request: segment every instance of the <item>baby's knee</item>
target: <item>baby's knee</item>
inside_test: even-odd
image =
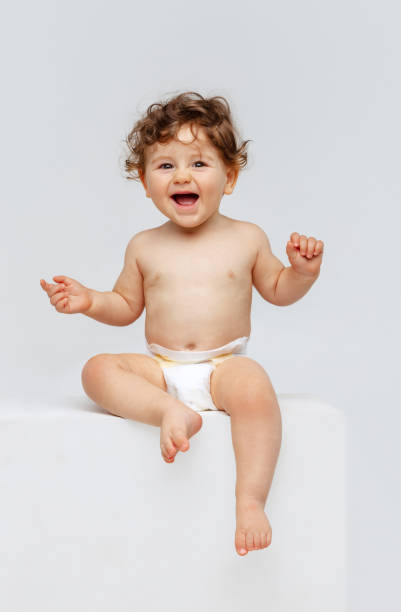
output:
[[[231,371],[225,382],[226,387],[225,392],[225,401],[230,404],[232,408],[244,406],[258,406],[267,402],[269,403],[275,399],[275,393],[270,378],[261,365],[252,360],[238,359],[236,365],[235,371]]]
[[[93,384],[97,384],[102,377],[104,376],[105,372],[110,365],[110,361],[111,355],[103,353],[94,356],[89,359],[85,364],[82,370],[81,374],[81,378],[83,387],[86,392],[91,388]]]

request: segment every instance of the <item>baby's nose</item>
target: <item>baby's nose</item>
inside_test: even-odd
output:
[[[191,174],[189,170],[187,169],[183,169],[181,170],[177,170],[174,176],[174,182],[187,182],[191,180]]]

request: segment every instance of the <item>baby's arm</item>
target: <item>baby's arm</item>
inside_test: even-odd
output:
[[[252,224],[256,244],[258,244],[258,253],[252,273],[254,286],[265,300],[277,306],[284,306],[292,304],[306,294],[316,280],[319,275],[323,252],[323,242],[312,237],[308,239],[303,235],[293,232],[287,246],[287,253],[291,265],[287,268],[272,253],[269,240],[264,231],[257,224]]]
[[[40,285],[47,293],[52,304],[58,312],[67,314],[82,313],[96,320],[110,325],[123,326],[130,324],[140,316],[144,308],[143,279],[136,262],[137,244],[134,236],[129,243],[126,250],[123,269],[111,292],[101,292],[85,287],[75,280],[65,276],[53,276],[58,285],[52,285],[41,279]]]

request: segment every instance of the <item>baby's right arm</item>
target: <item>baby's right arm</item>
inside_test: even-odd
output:
[[[87,288],[74,279],[64,276],[53,276],[57,284],[53,286],[42,279],[40,281],[41,287],[47,292],[51,303],[58,312],[67,314],[82,313],[96,320],[110,325],[125,326],[135,321],[143,311],[144,305],[143,279],[136,262],[137,246],[134,236],[128,244],[125,255],[124,267],[111,292],[100,292]]]

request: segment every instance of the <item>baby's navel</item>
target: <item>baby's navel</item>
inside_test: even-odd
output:
[[[196,344],[194,343],[189,343],[186,345],[186,349],[191,350],[193,350],[196,346]]]

